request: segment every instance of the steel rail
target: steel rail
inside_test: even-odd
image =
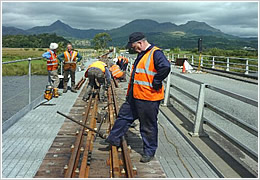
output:
[[[79,178],[88,178],[89,174],[90,164],[90,160],[92,153],[93,148],[93,144],[94,136],[93,131],[88,131],[86,144],[85,147],[82,161],[79,176]],[[92,128],[96,128],[96,119],[98,104],[98,94],[96,94],[95,98],[94,105],[90,122],[90,127]]]
[[[132,163],[130,158],[129,149],[128,149],[126,140],[124,136],[123,135],[121,139],[122,155],[124,162],[123,164],[125,168],[124,168],[126,171],[126,175],[128,178],[132,178],[134,177],[134,173]],[[111,91],[113,99],[114,105],[114,111],[117,118],[119,110],[118,107],[118,103],[116,98],[115,85],[117,84],[114,84],[115,82],[111,84]]]
[[[68,169],[67,169],[64,177],[66,178],[70,178],[74,176],[75,174],[76,167],[75,167],[77,163],[79,156],[80,150],[80,146],[82,142],[84,131],[84,127],[81,127],[81,129],[77,137],[74,148],[71,155],[68,165]],[[92,95],[89,100],[88,105],[86,108],[86,114],[83,115],[83,123],[85,124],[87,120],[87,118],[89,113],[92,100]]]
[[[109,159],[112,172],[110,170],[110,176],[115,178],[119,178],[120,176],[119,156],[118,154],[117,147],[115,146],[111,146],[111,148],[109,152],[111,160],[110,158],[110,161]],[[109,120],[110,122],[109,131],[111,130],[114,124],[114,114],[112,100],[112,87],[111,85],[108,89],[108,102]]]
[[[76,85],[75,89],[78,90],[79,90],[84,83],[86,79],[83,77],[78,81],[78,83]]]

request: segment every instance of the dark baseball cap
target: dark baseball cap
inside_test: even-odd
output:
[[[132,43],[136,42],[145,38],[145,35],[141,32],[135,32],[133,33],[129,36],[129,40],[127,46],[126,47],[127,49],[131,48]]]

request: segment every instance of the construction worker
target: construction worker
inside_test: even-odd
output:
[[[123,53],[121,53],[120,56],[118,56],[116,64],[121,68],[119,69],[122,69],[124,58]]]
[[[140,162],[146,163],[152,160],[155,154],[158,144],[158,131],[157,116],[158,114],[160,101],[164,98],[164,89],[161,82],[167,77],[170,71],[170,64],[169,62],[161,50],[147,41],[143,33],[139,32],[134,32],[129,37],[128,48],[130,47],[138,53],[137,57],[132,68],[128,88],[126,101],[122,105],[114,125],[108,137],[105,142],[115,146],[119,146],[122,138],[128,130],[130,125],[137,119],[139,119],[140,125],[140,131],[143,142],[143,154],[140,160]]]
[[[113,64],[109,69],[109,70],[111,73],[114,79],[119,79],[119,80],[124,76],[124,72],[122,71],[121,70],[119,66],[115,64]]]
[[[58,59],[62,62],[64,58],[64,74],[63,89],[63,93],[66,93],[68,88],[67,89],[67,84],[69,80],[68,76],[70,73],[71,81],[71,92],[77,93],[76,89],[75,88],[75,78],[76,64],[78,61],[79,63],[82,58],[82,57],[77,51],[73,50],[72,45],[73,44],[68,44],[67,47],[67,51],[59,55],[58,54]]]
[[[122,76],[122,81],[126,81],[126,71],[128,63],[128,58],[124,57],[122,53],[121,52],[121,56],[118,56],[118,59],[117,64],[124,73],[123,78]]]
[[[101,102],[103,102],[105,97],[105,89],[109,87],[111,83],[111,75],[105,63],[101,61],[95,61],[90,65],[85,73],[85,77],[89,79],[89,80],[86,92],[83,98],[84,101],[88,100],[91,94],[93,87],[95,88],[93,89],[100,89],[99,94],[99,98]]]
[[[58,44],[56,43],[51,43],[48,51],[43,54],[42,53],[42,57],[46,58],[47,60],[47,62],[48,78],[50,85],[54,86],[53,87],[53,94],[55,98],[59,97],[58,88],[60,81],[58,75],[58,61],[56,53],[58,46]]]

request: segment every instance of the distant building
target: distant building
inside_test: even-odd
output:
[[[245,46],[243,49],[243,50],[252,51],[256,51],[256,49],[254,48]]]

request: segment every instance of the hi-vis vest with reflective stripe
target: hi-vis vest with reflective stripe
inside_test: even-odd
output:
[[[154,61],[153,57],[154,53],[155,50],[159,50],[159,48],[154,46],[151,50],[147,51],[146,53],[137,64],[136,71],[134,76],[133,89],[133,97],[137,99],[152,101],[156,101],[161,100],[164,98],[164,88],[162,85],[162,88],[157,91],[153,88],[152,84],[154,77],[157,73],[157,72],[154,66]],[[127,94],[128,95],[130,87],[130,83],[129,82]],[[133,65],[131,75],[132,78],[132,74],[134,66]]]
[[[55,54],[50,50],[47,51],[51,54],[51,55],[50,59],[47,59],[47,69],[48,71],[57,70],[58,68],[58,62],[56,54]]]
[[[74,50],[71,57],[70,53],[67,51],[64,52],[65,61],[63,62],[68,63],[76,63],[77,52],[75,51]]]
[[[88,68],[88,69],[92,67],[98,68],[101,69],[102,72],[105,73],[105,67],[107,66],[104,62],[100,61],[95,61],[95,62],[91,64]]]
[[[126,64],[128,63],[128,58],[124,57],[124,61],[123,59],[125,65]]]
[[[119,66],[114,64],[112,67],[111,66],[109,70],[112,72],[112,76],[115,78],[119,78],[123,76],[123,72],[121,71]]]

